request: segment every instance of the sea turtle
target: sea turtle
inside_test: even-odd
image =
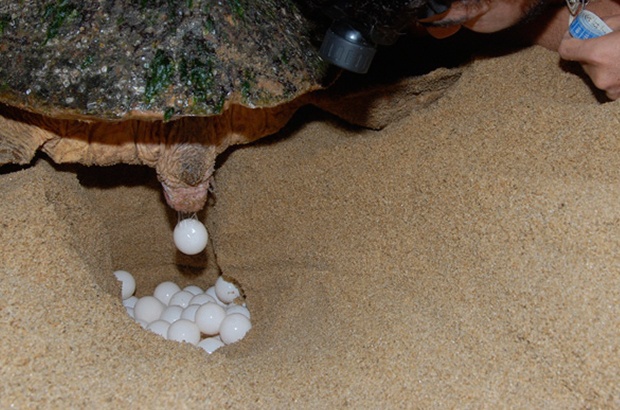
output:
[[[91,2],[72,0],[26,0],[0,3],[0,164],[28,164],[39,149],[58,163],[79,163],[87,165],[144,164],[155,168],[167,201],[171,207],[181,212],[198,212],[206,202],[217,155],[233,144],[247,143],[279,131],[301,105],[321,101],[328,111],[338,111],[347,119],[373,126],[377,121],[359,105],[371,100],[352,93],[348,99],[313,93],[332,81],[334,72],[318,55],[317,30],[304,5],[329,3],[323,0],[294,1],[290,0],[102,0]],[[426,81],[404,89],[408,101],[422,94],[422,103],[434,100],[436,94],[459,77],[448,71]],[[393,106],[393,100],[381,97],[377,101]],[[395,3],[408,3],[404,0],[389,0]],[[413,0],[418,5],[427,0]]]
[[[58,163],[73,162],[89,165],[146,164],[156,169],[169,205],[180,212],[195,212],[204,207],[216,156],[232,144],[249,142],[278,131],[302,104],[298,97],[324,86],[327,80],[327,64],[322,61],[311,41],[310,23],[294,2],[287,0],[135,0],[123,1],[28,0],[17,2],[3,2],[0,6],[0,165],[9,163],[28,164],[39,149]]]

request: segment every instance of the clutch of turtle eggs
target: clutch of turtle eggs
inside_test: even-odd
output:
[[[182,289],[174,282],[166,281],[159,284],[151,296],[135,297],[136,283],[132,274],[123,270],[118,270],[113,273],[121,283],[123,304],[128,314],[144,328],[169,340],[189,343],[203,349],[209,354],[221,347],[241,340],[251,328],[250,313],[245,304],[237,304],[236,299],[241,295],[236,285],[220,276],[214,285],[205,291],[197,286],[191,285]],[[208,239],[208,234],[204,225],[195,218],[188,218],[179,221],[173,235],[175,244],[180,252],[190,255],[198,254],[205,249]]]

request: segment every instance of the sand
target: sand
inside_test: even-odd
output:
[[[152,169],[137,167],[88,168],[52,165],[43,158],[28,168],[0,174],[0,327],[0,408],[10,408],[388,408],[620,408],[620,146],[618,142],[620,102],[601,103],[586,81],[574,72],[563,69],[556,53],[536,47],[473,61],[439,99],[403,113],[402,102],[387,99],[384,110],[393,104],[394,116],[381,131],[353,127],[315,108],[302,109],[282,132],[259,142],[231,150],[218,163],[215,198],[200,216],[207,223],[216,257],[182,257],[176,253],[170,237],[177,215],[166,207]],[[254,327],[244,340],[209,355],[194,347],[167,341],[140,328],[125,313],[112,271],[125,268],[137,277],[139,294],[148,294],[162,279],[209,287],[217,276],[220,270],[243,285]]]

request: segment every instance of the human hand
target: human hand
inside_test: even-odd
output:
[[[620,15],[614,15],[602,19],[614,32],[595,38],[586,40],[574,39],[567,31],[559,46],[558,50],[561,57],[566,60],[579,62],[596,87],[604,91],[610,100],[615,100],[620,99],[620,30]]]

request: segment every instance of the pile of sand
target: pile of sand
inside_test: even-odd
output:
[[[213,258],[184,258],[176,253],[170,235],[178,216],[167,208],[151,169],[132,167],[103,169],[55,168],[42,160],[25,170],[0,175],[0,279],[1,381],[0,408],[63,407],[114,408],[132,406],[269,408],[490,407],[497,405],[536,408],[616,407],[620,405],[620,189],[619,103],[600,104],[582,79],[561,69],[556,54],[537,48],[473,62],[440,99],[377,131],[354,128],[314,109],[303,109],[283,131],[270,139],[230,151],[216,173],[216,196],[205,215],[220,269],[243,285],[255,325],[243,341],[208,355],[197,348],[168,341],[144,331],[126,315],[112,271],[121,268],[134,272],[143,295],[164,279],[209,286],[219,274]]]

